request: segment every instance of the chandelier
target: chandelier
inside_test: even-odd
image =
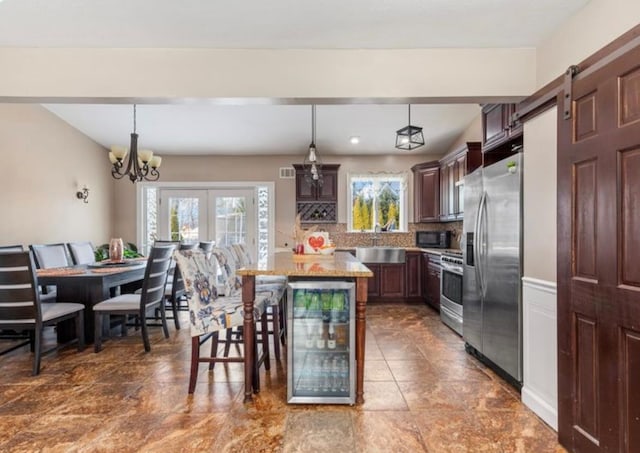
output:
[[[157,181],[160,173],[156,170],[161,166],[162,157],[154,155],[152,151],[144,149],[139,151],[137,146],[138,136],[136,132],[136,106],[134,103],[133,108],[133,132],[131,133],[130,146],[129,150],[125,146],[112,145],[109,154],[109,158],[113,166],[111,173],[114,179],[121,179],[127,175],[133,184],[138,181]],[[128,154],[128,160],[125,166],[124,161]]]
[[[306,182],[312,186],[322,186],[323,182],[323,177],[321,169],[322,165],[321,164],[320,157],[316,149],[315,140],[315,130],[316,106],[312,104],[311,121],[312,137],[308,152],[305,156],[303,163],[304,177]]]
[[[406,150],[412,150],[425,144],[421,127],[411,125],[411,105],[408,103],[408,125],[396,131],[396,148]]]

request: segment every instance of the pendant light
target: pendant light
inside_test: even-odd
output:
[[[320,156],[316,148],[315,141],[316,111],[316,106],[312,104],[311,117],[311,122],[312,136],[308,151],[303,162],[304,176],[307,183],[312,186],[322,186],[323,182],[322,167]]]
[[[424,138],[421,127],[411,125],[411,105],[408,103],[408,125],[396,131],[396,148],[404,150],[411,150],[424,145]]]

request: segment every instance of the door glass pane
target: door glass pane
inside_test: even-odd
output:
[[[199,240],[199,199],[188,197],[171,197],[169,200],[169,232],[170,240],[177,241],[195,242]]]
[[[215,239],[217,247],[222,247],[237,243],[247,243],[247,226],[246,197],[235,197],[231,196],[225,197],[216,197],[215,208]]]

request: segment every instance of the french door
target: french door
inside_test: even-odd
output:
[[[561,443],[576,452],[640,452],[640,131],[640,48],[636,47],[617,59],[573,81],[572,119],[559,118],[558,151],[558,350],[559,436]]]
[[[222,247],[235,243],[245,243],[255,257],[257,220],[254,189],[237,189],[160,189],[158,195],[159,204],[158,213],[158,239],[190,242],[207,241],[215,241],[216,246]]]

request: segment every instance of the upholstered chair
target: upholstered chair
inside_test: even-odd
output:
[[[220,362],[244,362],[244,357],[219,357],[217,353],[219,338],[219,332],[242,326],[244,322],[244,317],[242,297],[238,295],[226,296],[217,295],[217,268],[202,250],[188,250],[186,251],[176,251],[174,255],[177,265],[181,272],[184,280],[189,309],[190,332],[192,337],[191,369],[189,383],[189,394],[194,393],[196,385],[199,363],[208,363],[211,370],[214,364]],[[255,359],[253,365],[254,388],[259,389],[259,378],[258,369],[263,362],[269,370],[269,349],[267,340],[266,295],[256,294],[253,317],[255,323],[260,322],[262,335],[262,353],[259,357],[255,348],[254,355]],[[212,344],[210,356],[201,357],[201,346],[211,338]],[[257,335],[254,339],[254,345],[257,345]],[[254,332],[258,331],[257,324]]]

